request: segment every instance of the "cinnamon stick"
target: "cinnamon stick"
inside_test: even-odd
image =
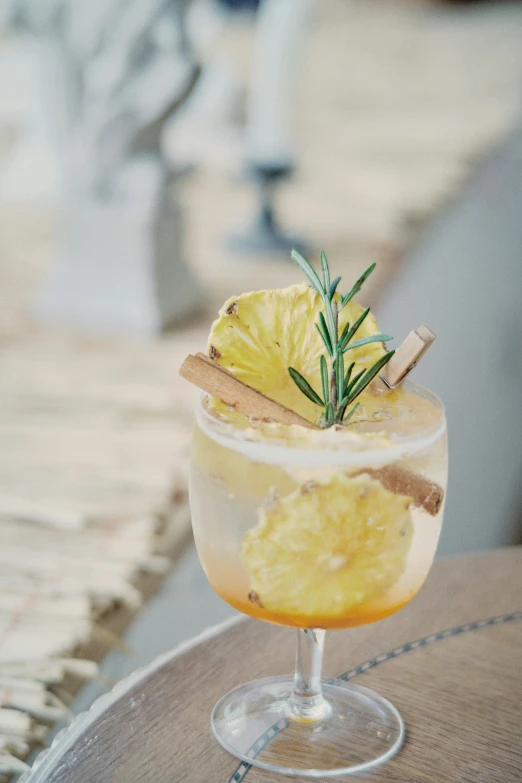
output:
[[[444,496],[444,491],[438,484],[408,470],[394,465],[390,465],[377,469],[366,468],[353,475],[365,473],[380,481],[384,488],[396,494],[405,495],[412,497],[414,505],[424,510],[432,516],[436,516],[441,507]]]
[[[317,429],[319,427],[288,408],[242,382],[231,373],[218,365],[215,361],[199,353],[187,356],[180,369],[180,375],[206,392],[221,400],[228,406],[239,412],[263,421],[274,421],[282,424],[291,425],[295,424],[309,428]]]

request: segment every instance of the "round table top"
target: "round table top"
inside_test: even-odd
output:
[[[419,595],[399,613],[373,625],[330,633],[325,655],[324,676],[342,676],[374,689],[394,703],[406,723],[406,741],[395,758],[370,773],[348,777],[350,781],[394,781],[402,783],[520,783],[522,763],[522,546],[437,561]],[[27,777],[32,783],[163,783],[179,781],[194,783],[274,783],[282,777],[242,764],[223,750],[212,737],[208,718],[217,699],[234,686],[256,678],[293,671],[295,634],[288,629],[242,618],[234,618],[185,643],[119,684],[56,739],[50,751],[43,753]]]

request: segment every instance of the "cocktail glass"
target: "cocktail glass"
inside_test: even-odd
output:
[[[211,724],[216,739],[228,752],[250,764],[279,773],[322,778],[361,772],[382,763],[396,753],[404,738],[404,722],[392,703],[367,688],[340,680],[322,678],[322,657],[326,630],[367,624],[389,616],[407,604],[421,588],[433,561],[441,527],[447,474],[447,444],[444,408],[436,396],[422,387],[406,381],[400,391],[363,406],[349,427],[302,432],[302,428],[290,428],[283,437],[278,426],[251,421],[247,427],[241,417],[212,414],[204,395],[197,408],[191,458],[190,495],[193,528],[198,555],[211,586],[227,603],[249,616],[298,629],[295,675],[271,677],[242,684],[222,697],[213,710]],[[321,522],[317,528],[308,513],[301,519],[290,516],[306,500],[309,492]],[[275,504],[282,502],[291,523],[273,524]],[[386,517],[393,504],[409,503],[405,516]],[[358,517],[354,518],[352,495],[355,490]],[[261,580],[266,592],[253,589]]]

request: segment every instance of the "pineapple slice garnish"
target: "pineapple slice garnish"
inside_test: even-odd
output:
[[[284,289],[266,290],[243,294],[228,300],[220,311],[219,317],[212,325],[207,348],[208,355],[242,381],[313,422],[317,421],[322,410],[302,394],[289,375],[288,368],[293,367],[306,378],[315,389],[321,390],[320,356],[325,353],[325,347],[315,327],[323,304],[318,293],[305,284],[297,284]],[[382,343],[375,342],[350,350],[345,361],[356,362],[353,374],[371,366],[386,353]],[[339,315],[339,331],[343,329],[348,320],[352,325],[364,310],[352,299]],[[357,340],[380,332],[370,312],[357,331]],[[209,407],[226,414],[225,406],[215,399]],[[361,404],[372,393],[366,390],[360,397]]]
[[[281,613],[340,618],[354,608],[382,595],[390,589],[404,572],[413,534],[413,527],[409,509],[412,498],[390,492],[365,473],[355,478],[340,473],[326,483],[310,482],[281,499],[274,499],[259,510],[257,526],[247,531],[244,537],[241,558],[250,579],[250,588],[266,610]]]

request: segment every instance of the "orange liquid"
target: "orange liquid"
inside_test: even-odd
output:
[[[200,559],[210,584],[218,595],[235,609],[253,618],[285,626],[306,628],[340,629],[368,624],[383,619],[400,610],[413,598],[418,589],[411,590],[388,602],[383,597],[378,602],[374,600],[349,609],[346,615],[338,616],[318,615],[279,612],[264,608],[249,600],[248,596],[250,591],[248,576],[242,567],[238,558],[228,555],[219,556],[206,550],[199,552]]]
[[[363,625],[375,622],[389,616],[402,608],[408,603],[410,599],[403,602],[373,611],[365,610],[363,606],[351,610],[349,615],[342,617],[331,617],[320,615],[312,615],[288,614],[271,611],[260,607],[248,600],[242,601],[227,595],[214,587],[215,591],[229,604],[239,611],[253,618],[281,625],[299,628],[310,628],[339,629]]]

